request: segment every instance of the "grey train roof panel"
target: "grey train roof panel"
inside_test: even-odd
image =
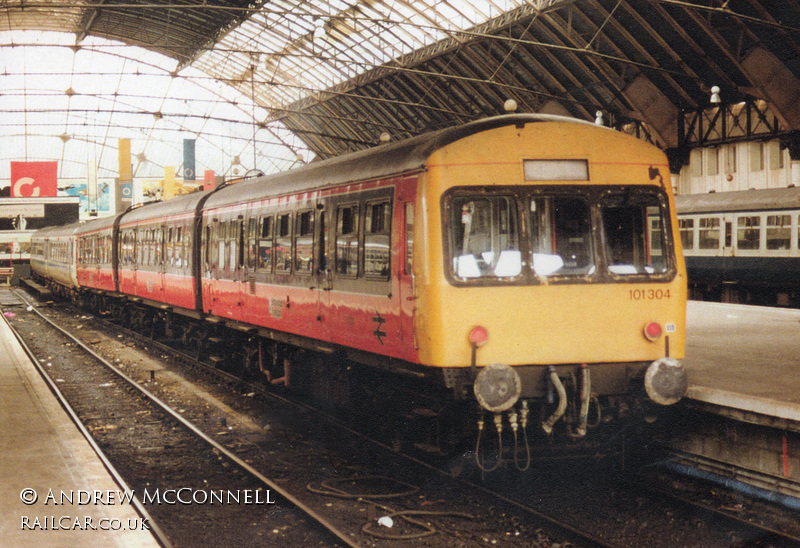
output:
[[[269,187],[269,195],[275,196],[300,191],[318,189],[424,169],[427,158],[435,151],[453,142],[483,131],[505,126],[549,122],[575,123],[591,125],[600,131],[604,129],[584,121],[573,118],[548,115],[520,114],[499,116],[479,120],[453,128],[448,128],[401,141],[315,163],[287,172],[244,181],[221,189],[213,194],[205,204],[206,208],[219,207],[261,198],[265,196],[265,190]]]
[[[753,189],[745,191],[718,192],[677,196],[675,199],[678,215],[709,213],[782,210],[800,209],[800,188],[794,187],[787,188],[767,189]]]

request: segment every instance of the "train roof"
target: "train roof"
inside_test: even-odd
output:
[[[118,215],[112,215],[83,222],[78,225],[75,231],[76,234],[81,234],[99,231],[104,229],[113,228],[114,222]]]
[[[800,187],[781,188],[723,192],[715,192],[703,194],[680,195],[675,197],[676,211],[680,214],[715,213],[724,212],[777,210],[800,209]]]
[[[583,124],[608,130],[589,122],[570,117],[536,114],[513,114],[482,119],[459,126],[439,130],[396,142],[310,164],[294,170],[246,180],[220,189],[209,198],[205,206],[209,208],[256,200],[264,197],[267,190],[270,197],[319,189],[403,173],[423,170],[427,159],[433,152],[456,141],[481,132],[510,125],[522,125],[530,123],[554,122]]]
[[[42,228],[33,233],[32,239],[40,239],[60,237],[68,236],[76,233],[80,227],[80,223],[73,223],[69,224]]]
[[[131,222],[137,222],[159,218],[166,218],[172,216],[194,212],[199,202],[212,191],[201,191],[179,196],[169,200],[156,202],[149,202],[130,210],[123,214],[120,224],[124,225]]]

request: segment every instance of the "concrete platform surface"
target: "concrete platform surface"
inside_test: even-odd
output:
[[[691,301],[687,304],[687,343],[684,363],[688,370],[690,398],[778,417],[800,421],[800,310],[794,310],[751,306]]]
[[[4,318],[0,316],[0,538],[4,547],[84,547],[88,546],[121,547],[153,547],[158,545],[141,518],[125,498],[125,493],[114,481],[93,450],[67,415],[18,344]]]

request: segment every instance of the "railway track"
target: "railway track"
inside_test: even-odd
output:
[[[113,462],[125,457],[135,460],[153,449],[165,450],[170,462],[161,467],[149,465],[145,467],[126,466],[126,473],[116,473],[125,490],[136,495],[136,505],[151,522],[158,541],[166,546],[185,545],[187,538],[206,537],[207,531],[175,525],[179,521],[192,524],[209,523],[214,528],[246,527],[246,523],[257,524],[252,537],[265,536],[264,518],[276,508],[280,508],[282,523],[297,523],[291,532],[284,525],[271,530],[283,543],[311,545],[358,546],[349,535],[307,506],[291,493],[204,432],[175,409],[96,352],[87,344],[25,302],[49,329],[47,338],[50,351],[34,350],[13,325],[18,338],[73,419],[87,437],[104,440],[93,444],[110,469],[117,469]],[[84,353],[93,359],[80,361],[80,368],[58,367],[52,358],[52,349],[60,346],[70,348],[73,353]],[[126,429],[137,429],[136,435],[127,437],[129,447],[115,450],[116,458],[107,455],[111,440],[107,433]],[[180,471],[179,485],[169,485],[158,480]],[[193,470],[180,462],[205,463]],[[96,388],[109,389],[97,394]],[[223,540],[226,535],[217,535],[217,540]],[[143,439],[150,446],[141,446]]]
[[[628,530],[653,518],[636,518],[634,513],[642,511],[642,502],[642,487],[615,487],[611,496],[599,494],[596,504],[630,513],[627,517],[602,516],[615,532],[604,531],[585,524],[579,512],[559,510],[550,511],[556,497],[552,497],[552,488],[537,489],[529,473],[524,480],[501,473],[488,481],[480,481],[478,475],[467,472],[457,479],[452,478],[446,465],[422,461],[414,456],[400,454],[327,414],[324,419],[330,431],[346,432],[362,445],[352,449],[353,457],[345,464],[340,457],[323,456],[334,469],[352,466],[354,475],[331,480],[328,468],[309,457],[309,463],[300,462],[305,458],[287,457],[293,461],[285,464],[298,469],[309,464],[322,470],[318,480],[307,483],[307,487],[319,500],[360,500],[367,508],[356,531],[372,540],[412,539],[439,534],[441,546],[450,545],[455,539],[461,542],[491,538],[534,546],[569,543],[578,546],[629,546],[643,543],[654,546],[733,546],[740,539],[770,539],[756,545],[767,546],[793,545],[795,539],[776,536],[776,531],[758,531],[751,526],[745,530],[727,521],[715,531],[716,521],[706,508],[702,520],[704,525],[698,529],[695,510],[676,499],[669,502],[670,509],[665,512],[675,528],[682,529],[686,539],[696,538],[697,544],[674,536],[670,541],[662,534],[661,544],[647,541],[646,530],[633,534]],[[218,369],[199,364],[186,354],[148,339],[139,340],[152,351],[192,365],[187,370],[200,371],[214,383],[224,383],[229,391],[243,396],[243,400],[253,402],[253,407],[275,405],[282,407],[289,405],[303,413],[312,415],[318,423],[323,413],[291,398],[286,398],[256,383],[247,383]],[[356,452],[373,454],[372,461],[401,460],[406,464],[383,466],[393,471],[388,476],[405,479],[402,484],[388,485],[367,468],[356,465]],[[434,482],[447,485],[448,496],[422,490],[410,494],[411,486]],[[494,531],[476,533],[473,523],[477,521],[496,520]],[[379,517],[389,517],[398,524],[392,530],[376,525]],[[398,501],[389,503],[382,496],[392,490]],[[687,515],[683,527],[675,516]],[[582,488],[587,497],[591,497],[592,488]],[[459,498],[467,503],[458,505],[449,504]],[[340,502],[333,505],[341,512]],[[663,501],[664,497],[655,494],[656,499]],[[417,497],[417,505],[408,502]],[[631,544],[637,534],[640,540]],[[253,453],[249,459],[258,460]]]

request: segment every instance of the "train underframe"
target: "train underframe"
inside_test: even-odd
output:
[[[477,371],[470,368],[426,368],[345,348],[334,348],[287,334],[275,333],[242,324],[216,319],[135,298],[96,291],[69,292],[62,288],[54,293],[69,298],[81,307],[125,325],[148,337],[166,340],[192,352],[196,358],[248,380],[255,380],[308,397],[397,448],[412,446],[427,453],[443,456],[466,455],[484,471],[491,471],[508,462],[525,471],[535,458],[570,458],[619,454],[621,445],[659,412],[647,396],[643,380],[648,363],[584,364],[514,367],[524,388],[512,407],[498,411],[487,410],[477,401],[474,388]]]

